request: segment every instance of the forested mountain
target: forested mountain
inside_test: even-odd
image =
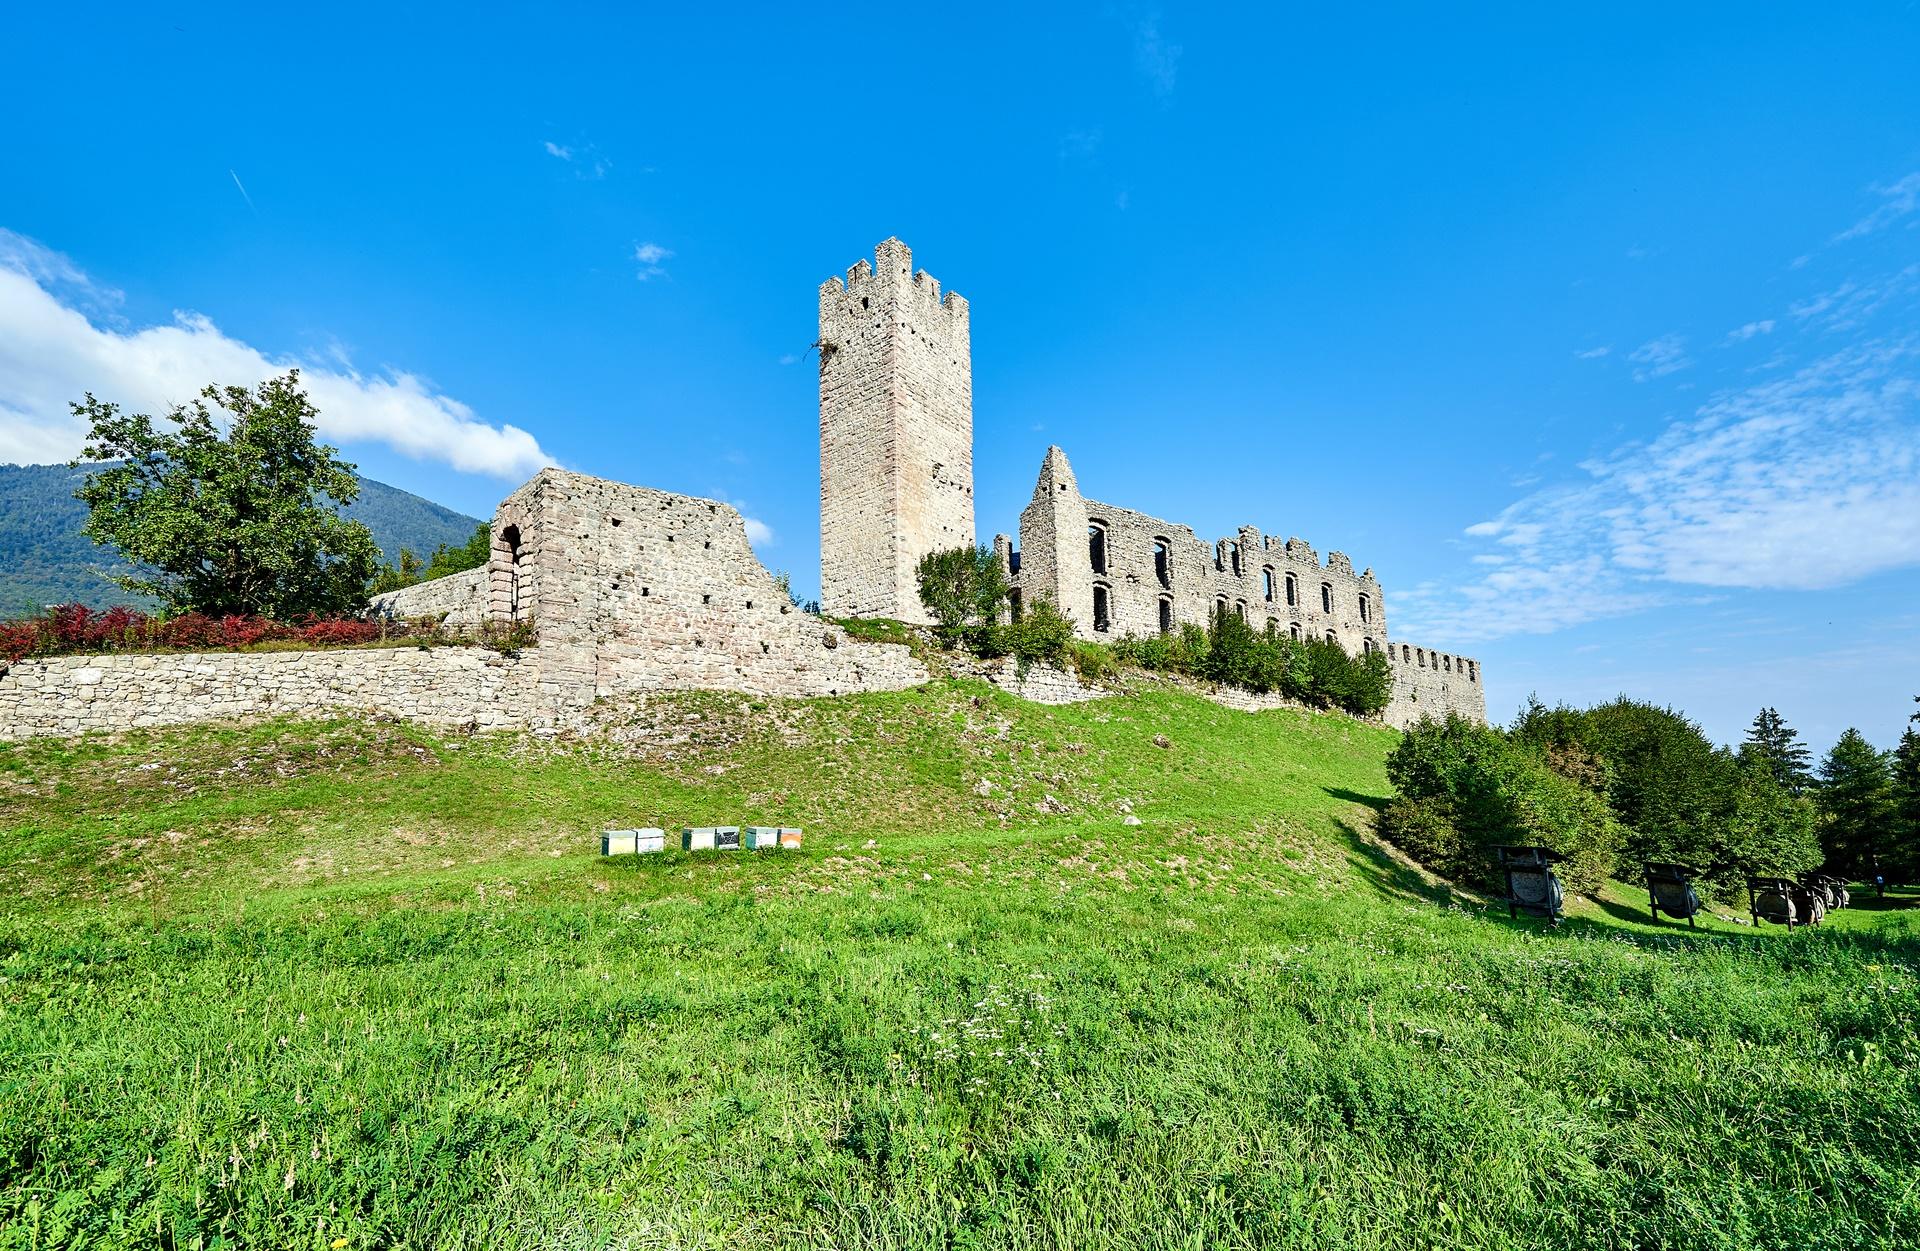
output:
[[[66,601],[96,605],[144,602],[113,584],[106,575],[122,563],[114,550],[97,546],[82,534],[88,511],[72,494],[87,471],[60,465],[0,465],[0,577],[0,616],[10,616]],[[367,525],[387,562],[396,561],[402,547],[408,548],[424,559],[439,545],[464,545],[479,521],[394,487],[362,477],[360,498],[345,510],[346,515]]]

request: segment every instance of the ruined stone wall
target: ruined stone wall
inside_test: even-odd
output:
[[[1477,660],[1396,642],[1388,648],[1394,675],[1392,697],[1384,716],[1387,723],[1403,730],[1428,717],[1442,721],[1450,712],[1481,724],[1487,720],[1485,695]]]
[[[389,715],[433,723],[499,728],[549,722],[554,711],[541,705],[537,696],[537,648],[513,657],[467,647],[408,647],[294,652],[73,656],[19,661],[0,673],[0,741],[275,715],[318,716],[347,713]]]
[[[400,619],[439,618],[448,626],[470,628],[478,625],[484,617],[487,605],[488,570],[483,566],[417,584],[413,586],[375,596],[370,602],[371,611],[383,616]]]
[[[549,697],[569,704],[625,692],[675,688],[720,689],[775,696],[808,696],[906,688],[928,679],[928,672],[905,647],[853,640],[831,623],[797,610],[751,550],[740,515],[725,504],[549,469],[507,498],[495,518],[495,536],[514,530],[518,545],[499,542],[489,572],[496,618],[513,610],[536,621],[542,657],[540,684]]]
[[[1333,637],[1351,652],[1386,647],[1387,625],[1382,592],[1370,569],[1356,575],[1346,555],[1333,551],[1324,563],[1303,539],[1278,541],[1249,526],[1213,543],[1200,541],[1191,528],[1081,496],[1062,451],[1050,448],[1033,499],[1022,515],[1018,586],[1025,600],[1044,594],[1075,619],[1077,635],[1088,640],[1113,640],[1130,633],[1142,638],[1162,632],[1162,602],[1168,606],[1173,624],[1207,625],[1218,602],[1238,611],[1258,630],[1271,621],[1278,631],[1298,637]],[[1095,567],[1090,530],[1103,530],[1104,569]],[[1106,591],[1107,615],[1104,630],[1094,608],[1096,587]],[[1156,544],[1164,544],[1166,561],[1156,557]]]
[[[942,300],[938,283],[923,271],[912,272],[911,252],[896,238],[878,246],[874,265],[861,261],[819,289],[822,605],[834,616],[883,616],[918,622],[927,619],[918,597],[914,571],[927,552],[974,544],[970,324],[967,300],[951,292]]]

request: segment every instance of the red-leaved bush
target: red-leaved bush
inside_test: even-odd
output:
[[[0,622],[0,659],[10,664],[28,656],[93,653],[236,648],[267,642],[291,642],[317,647],[347,646],[398,637],[440,637],[436,624],[358,619],[306,619],[293,624],[255,616],[212,617],[197,613],[162,618],[121,606],[102,611],[75,604],[56,606],[40,616]]]

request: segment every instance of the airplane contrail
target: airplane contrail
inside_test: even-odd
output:
[[[230,169],[230,175],[243,198],[251,210],[257,214],[258,211],[246,189],[234,170]]]

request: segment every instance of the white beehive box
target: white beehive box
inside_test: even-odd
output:
[[[750,826],[744,829],[745,845],[748,849],[761,850],[776,848],[779,844],[780,827]]]
[[[637,850],[638,830],[610,830],[603,832],[601,839],[601,856],[617,855],[635,854]]]
[[[664,833],[662,829],[649,827],[635,831],[637,844],[635,849],[638,854],[660,853],[664,848]]]
[[[714,850],[717,827],[684,827],[682,835],[682,849],[687,851]]]
[[[714,827],[714,847],[719,850],[740,850],[742,845],[740,828],[731,826]]]
[[[802,829],[795,827],[782,827],[779,831],[779,838],[778,845],[784,849],[798,849],[802,843]]]

